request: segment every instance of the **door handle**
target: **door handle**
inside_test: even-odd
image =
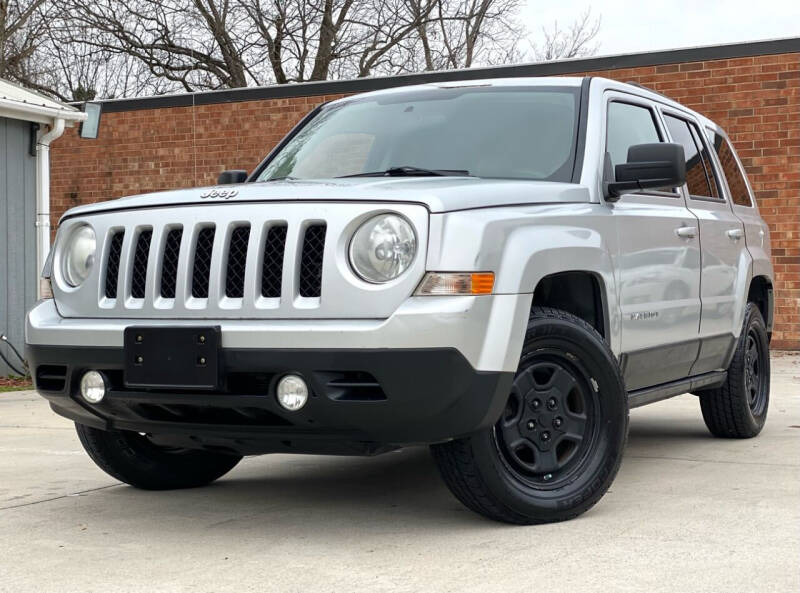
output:
[[[684,226],[676,229],[675,232],[678,237],[685,238],[692,238],[696,237],[697,233],[697,227],[693,226]]]
[[[740,240],[743,236],[743,230],[737,228],[726,230],[726,234],[731,240],[736,241]]]

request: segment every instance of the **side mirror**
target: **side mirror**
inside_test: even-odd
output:
[[[245,182],[248,176],[247,170],[228,170],[220,173],[218,177],[217,184],[220,185],[236,184]]]
[[[622,194],[626,192],[647,189],[664,189],[669,190],[682,185],[686,182],[686,166],[685,155],[682,145],[675,143],[650,143],[631,146],[628,150],[627,163],[616,165],[614,173],[615,180],[604,183],[607,198],[614,202]]]

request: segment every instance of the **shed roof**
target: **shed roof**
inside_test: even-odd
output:
[[[64,119],[69,123],[86,119],[86,114],[71,106],[49,98],[42,94],[25,88],[0,78],[0,116],[15,119],[45,123],[49,123],[56,119]]]

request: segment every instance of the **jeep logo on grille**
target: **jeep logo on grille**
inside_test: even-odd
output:
[[[201,194],[200,197],[202,199],[213,199],[217,198],[222,199],[229,199],[234,197],[239,194],[237,189],[224,189],[212,188]]]

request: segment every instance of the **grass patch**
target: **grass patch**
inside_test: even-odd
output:
[[[0,377],[0,393],[25,390],[29,390],[33,388],[30,378],[16,377]]]

